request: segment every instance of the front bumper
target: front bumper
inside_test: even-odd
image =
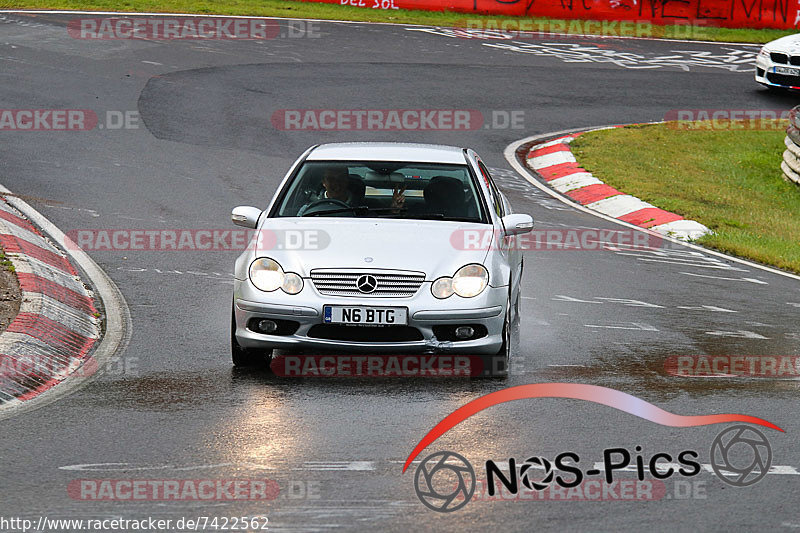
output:
[[[800,75],[796,76],[786,74],[776,73],[775,69],[780,67],[797,69],[800,73],[800,66],[791,65],[782,63],[775,63],[769,57],[757,56],[754,77],[755,81],[766,86],[791,89],[800,89]]]
[[[288,295],[279,290],[272,293],[265,293],[254,288],[249,281],[234,280],[235,336],[240,345],[246,348],[303,350],[348,351],[363,353],[450,353],[484,355],[495,355],[503,343],[502,334],[508,295],[508,287],[487,287],[478,297],[466,299],[454,295],[444,300],[435,299],[430,292],[430,282],[425,281],[415,295],[408,298],[370,297],[336,297],[319,295],[308,279],[299,295]],[[338,305],[392,307],[406,307],[409,311],[407,328],[378,327],[368,328],[361,326],[332,326],[324,324],[322,308],[326,305]],[[252,326],[253,319],[269,319],[279,321],[284,330],[277,334],[258,333]],[[455,340],[442,333],[461,325],[473,326],[480,337],[467,340]]]

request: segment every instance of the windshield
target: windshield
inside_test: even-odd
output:
[[[310,161],[304,163],[280,199],[273,216],[282,217],[309,217],[316,216],[436,219],[485,223],[486,219],[475,183],[466,165],[393,162]]]

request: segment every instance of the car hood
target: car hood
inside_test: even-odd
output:
[[[792,54],[800,54],[800,34],[794,34],[777,39],[766,44],[765,47],[772,52],[784,52]]]
[[[421,220],[402,220],[361,218],[355,219],[324,217],[303,218],[267,218],[261,226],[262,244],[252,257],[269,257],[278,261],[287,272],[292,271],[307,277],[313,268],[353,268],[410,270],[424,272],[428,281],[444,275],[452,275],[461,266],[471,263],[483,263],[489,248],[486,242],[469,250],[462,246],[464,231],[492,239],[492,225],[469,223]]]

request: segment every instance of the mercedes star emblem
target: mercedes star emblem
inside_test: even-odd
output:
[[[363,293],[372,293],[377,287],[377,281],[375,277],[371,275],[361,275],[357,280],[356,284],[358,289]]]

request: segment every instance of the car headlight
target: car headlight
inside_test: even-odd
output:
[[[293,273],[285,273],[283,283],[281,287],[283,291],[289,294],[293,295],[298,293],[302,290],[303,286],[303,281],[301,277],[297,274]]]
[[[449,297],[453,294],[466,298],[470,298],[479,295],[485,288],[488,284],[488,272],[485,267],[479,264],[471,264],[460,268],[453,277],[441,277],[434,281],[431,286],[431,291],[435,298],[444,299]]]
[[[431,287],[431,291],[434,296],[439,299],[444,299],[450,297],[454,293],[453,286],[453,279],[450,277],[441,277],[434,281]]]
[[[488,283],[488,272],[483,265],[475,264],[471,264],[460,268],[453,277],[452,285],[454,293],[462,297],[468,298],[476,296],[482,292]]]
[[[285,292],[293,295],[299,293],[303,287],[303,280],[298,274],[292,273],[285,273],[280,264],[269,258],[258,258],[251,263],[249,270],[249,277],[254,286],[260,290],[266,292],[272,292],[280,288]]]
[[[765,48],[767,47],[762,47],[759,52],[758,55],[762,57],[768,57],[769,55],[769,51]]]

